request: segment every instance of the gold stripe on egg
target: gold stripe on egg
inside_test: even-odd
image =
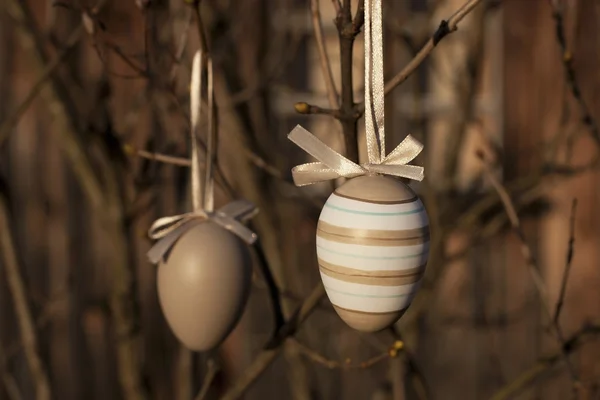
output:
[[[380,230],[353,228],[346,228],[329,224],[321,220],[318,223],[317,232],[317,236],[330,241],[347,244],[367,245],[378,246],[412,246],[422,244],[429,240],[429,226],[416,229],[402,230]]]
[[[375,316],[391,316],[395,315],[402,314],[408,309],[406,308],[394,311],[384,312],[376,312],[362,311],[349,309],[342,307],[333,304],[334,309],[339,312],[341,311],[348,314],[364,315]]]
[[[400,271],[368,271],[339,266],[331,264],[319,259],[318,261],[321,272],[330,277],[345,282],[381,286],[399,286],[416,283],[421,279],[425,271],[426,264],[418,267]]]
[[[367,203],[385,205],[393,205],[406,204],[414,202],[418,200],[418,197],[416,196],[407,199],[399,200],[376,200],[360,198],[352,196],[347,194],[343,194],[336,190],[335,195],[340,197],[356,201]]]
[[[403,316],[407,309],[406,308],[396,311],[380,313],[376,312],[367,312],[347,309],[334,305],[333,306],[335,310],[342,320],[343,320],[350,326],[355,329],[365,332],[376,332],[384,329],[394,323]]]

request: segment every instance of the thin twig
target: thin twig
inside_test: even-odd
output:
[[[86,135],[78,135],[80,128],[74,119],[78,113],[74,104],[68,96],[65,88],[55,74],[49,74],[49,81],[52,90],[46,91],[41,91],[44,100],[48,105],[56,124],[62,127],[55,129],[60,137],[60,142],[67,157],[71,161],[73,170],[90,202],[94,206],[101,207],[103,192],[98,183],[92,168],[88,161],[84,150],[85,146],[81,143],[79,138]],[[38,67],[40,71],[44,71],[48,62],[43,39],[28,7],[27,3],[15,0],[11,0],[7,2],[9,14],[17,21],[22,33],[22,38],[35,46],[23,46],[31,52],[33,64]]]
[[[534,365],[522,373],[514,380],[505,386],[499,389],[489,400],[505,400],[513,397],[518,393],[533,383],[547,371],[558,364],[563,358],[563,355],[573,353],[579,349],[584,343],[585,338],[591,336],[596,336],[600,335],[600,325],[587,325],[582,328],[565,341],[560,351],[548,357],[541,359]]]
[[[211,386],[219,370],[219,365],[212,359],[207,360],[207,371],[202,384],[201,388],[199,392],[195,398],[195,400],[204,400],[208,394]]]
[[[385,352],[358,363],[353,363],[351,359],[348,358],[343,361],[338,361],[329,359],[293,338],[287,341],[295,347],[310,360],[329,369],[367,369],[384,360],[397,357],[400,351],[404,350],[404,345],[402,341],[395,341]]]
[[[41,311],[39,312],[35,321],[35,329],[40,330],[47,326],[53,319],[56,314],[56,303],[59,302],[62,297],[66,295],[66,288],[65,291],[61,291],[59,295],[55,295],[53,298],[47,299]],[[19,354],[25,345],[20,337],[19,339],[5,346],[2,355],[0,355],[0,371],[4,368],[6,368],[11,359]]]
[[[258,263],[268,292],[272,308],[274,324],[273,328],[274,336],[278,331],[284,325],[285,319],[281,302],[281,294],[278,286],[272,273],[271,273],[266,255],[263,249],[259,244],[252,247],[258,259]]]
[[[97,212],[102,228],[106,229],[109,240],[114,247],[113,286],[109,303],[113,319],[113,329],[118,340],[116,345],[118,376],[123,392],[123,397],[129,400],[144,400],[147,394],[141,374],[138,339],[140,335],[139,331],[134,329],[136,324],[134,312],[135,308],[132,304],[134,296],[130,266],[127,259],[127,250],[121,237],[123,226],[120,212],[113,211],[121,206],[111,202],[119,196],[107,197],[107,193],[117,193],[113,190],[106,190],[91,163],[87,147],[82,141],[87,133],[79,117],[80,113],[65,84],[59,76],[51,73],[50,84],[51,90],[41,91],[54,118],[55,129],[64,152],[88,202],[93,210]],[[29,50],[34,66],[43,71],[48,62],[45,46],[45,40],[26,1],[9,0],[8,9],[13,18],[18,21],[22,38],[31,44],[25,47]],[[117,183],[106,181],[107,187]],[[115,174],[111,174],[110,179],[115,178]]]
[[[561,283],[561,287],[558,300],[557,302],[553,319],[554,324],[558,325],[561,311],[564,304],[564,300],[566,295],[566,291],[574,253],[575,231],[575,224],[577,203],[577,199],[573,199],[571,210],[568,248],[567,253],[565,267]]]
[[[295,303],[301,303],[304,299],[303,297],[297,294],[290,290],[280,289],[278,294],[282,297]],[[259,279],[257,275],[253,275],[253,281],[254,287],[259,290],[268,290],[266,283]],[[326,312],[332,315],[336,315],[334,310],[329,305],[320,303],[317,307],[320,311]]]
[[[143,150],[134,148],[130,145],[124,145],[124,151],[129,154],[134,154],[140,157],[154,161],[178,166],[185,167],[190,167],[191,163],[189,159],[184,157],[172,156],[160,153]],[[280,170],[269,164],[264,159],[247,150],[246,155],[253,164],[268,174],[279,179],[283,179],[283,176]]]
[[[353,52],[356,35],[359,33],[361,26],[355,25],[353,22],[350,0],[344,0],[343,5],[335,20],[339,38],[340,50],[341,94],[341,104],[339,110],[342,116],[340,120],[345,143],[346,157],[351,160],[358,161],[359,157],[358,148],[358,127],[357,125],[358,117],[355,112],[353,72]]]
[[[128,154],[134,154],[140,157],[150,160],[167,164],[184,167],[191,167],[191,161],[187,158],[167,155],[155,152],[151,152],[144,150],[139,149],[135,149],[129,145],[124,145],[124,151]]]
[[[167,155],[160,153],[133,148],[130,144],[125,144],[124,149],[126,154],[134,155],[157,162],[188,168],[192,165],[188,158]],[[292,181],[286,179],[278,169],[268,163],[258,156],[246,149],[244,149],[248,159],[254,163],[254,165],[273,177],[278,179],[278,181],[297,191],[298,187],[294,185]],[[318,209],[322,209],[322,202],[300,190],[299,192],[302,199],[312,206]],[[222,181],[222,185],[226,185],[226,190],[229,195],[233,195],[233,189],[228,189],[229,185],[226,181]],[[134,213],[129,216],[133,217]],[[270,289],[270,292],[274,291]]]
[[[353,25],[354,31],[358,33],[361,29],[364,24],[365,10],[365,1],[363,0],[359,0],[355,17],[353,21]]]
[[[582,121],[588,128],[593,138],[600,143],[600,130],[597,123],[590,113],[589,108],[583,97],[573,64],[573,56],[567,46],[566,36],[564,26],[563,16],[560,4],[557,0],[548,0],[552,10],[552,15],[555,21],[555,30],[556,38],[561,50],[562,62],[565,71],[566,79],[572,94],[579,106],[581,114]]]
[[[0,366],[0,372],[1,380],[4,385],[5,390],[7,397],[11,400],[21,400],[24,398],[21,394],[15,379],[4,367]],[[0,351],[0,357],[2,357],[1,349]]]
[[[161,89],[173,102],[177,107],[180,116],[188,123],[189,119],[186,113],[183,109],[180,101],[171,82],[162,82],[158,79],[161,75],[153,75],[148,71],[141,68],[132,60],[115,44],[108,45],[121,59],[133,69],[140,74],[140,77],[152,81],[154,87]],[[227,194],[232,195],[233,193],[232,187],[221,170],[215,159],[215,174],[218,181]],[[269,169],[270,174],[277,173],[275,169],[271,167],[259,157],[250,151],[245,151],[244,154],[258,166],[264,169]],[[207,149],[205,143],[200,139],[199,142],[203,149]],[[102,60],[106,69],[108,70],[106,62]],[[216,122],[216,110],[214,116]],[[214,155],[216,158],[216,151]]]
[[[186,46],[188,41],[189,36],[189,32],[193,18],[193,14],[191,10],[187,10],[184,24],[178,44],[175,56],[175,62],[171,69],[171,73],[170,77],[173,82],[175,80],[178,68],[181,64]]]
[[[329,104],[332,109],[337,109],[339,106],[339,96],[336,88],[329,58],[327,52],[325,38],[324,38],[320,12],[320,5],[319,0],[311,0],[311,6],[312,22],[314,31],[314,35],[319,55],[321,69],[324,77],[328,96]]]
[[[71,52],[82,36],[83,30],[80,25],[70,34],[63,48],[45,67],[31,89],[23,100],[11,115],[9,115],[0,127],[0,147],[2,147],[3,142],[9,137],[10,133],[15,127],[33,102],[48,83],[51,76]]]
[[[250,365],[225,393],[221,400],[232,400],[239,399],[245,392],[278,356],[286,339],[295,334],[302,323],[313,311],[317,306],[325,293],[323,285],[319,283],[305,300],[296,310],[292,317],[288,321],[280,330],[278,334],[266,343],[262,350],[254,359]]]
[[[421,64],[433,50],[440,41],[445,37],[458,29],[458,24],[483,0],[469,0],[452,15],[447,20],[443,20],[436,31],[429,40],[410,62],[398,73],[385,84],[385,95],[391,93],[394,89],[405,81]],[[360,113],[364,112],[364,102],[357,104],[357,109]]]
[[[331,0],[335,10],[336,16],[340,14],[341,10],[341,4],[340,0]]]
[[[554,323],[547,291],[543,279],[540,275],[536,259],[528,243],[520,222],[519,218],[512,201],[507,191],[496,177],[490,166],[486,161],[483,152],[478,152],[478,156],[483,162],[485,175],[492,184],[494,188],[501,200],[514,232],[519,240],[521,245],[521,252],[525,260],[528,269],[538,293],[542,306],[542,308],[550,324],[553,335],[561,349],[564,347],[565,340],[560,325]],[[569,358],[568,353],[563,351],[563,359],[573,383],[573,391],[581,389],[579,378]]]
[[[415,357],[409,349],[405,347],[403,350],[403,354],[406,360],[406,364],[408,368],[409,373],[412,378],[413,388],[417,394],[420,400],[424,400],[428,399],[430,391],[427,384],[426,380],[421,370],[417,364]],[[403,337],[399,331],[396,326],[392,325],[390,328],[391,333],[394,339],[401,341],[403,341]]]
[[[10,293],[11,293],[26,359],[32,378],[35,387],[36,397],[37,400],[48,400],[52,398],[48,375],[39,352],[38,339],[33,316],[28,304],[27,291],[23,280],[20,266],[18,264],[14,241],[11,232],[8,208],[4,198],[0,195],[0,254],[2,254],[2,259]]]
[[[345,116],[337,109],[329,109],[318,107],[320,106],[311,105],[305,102],[299,102],[294,105],[295,110],[297,113],[306,115],[315,114],[328,115],[340,120]]]

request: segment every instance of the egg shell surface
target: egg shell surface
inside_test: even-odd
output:
[[[250,254],[247,245],[233,233],[210,221],[206,221],[198,224],[185,233],[174,245],[163,262],[159,263],[157,281],[159,301],[165,317],[175,336],[188,348],[195,351],[205,351],[215,348],[226,338],[236,325],[242,314],[250,292],[252,267]]]

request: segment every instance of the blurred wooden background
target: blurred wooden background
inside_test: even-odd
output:
[[[544,307],[565,300],[559,319],[564,351],[582,388],[577,398],[600,399],[600,346],[592,340],[600,330],[600,270],[597,155],[600,142],[596,119],[600,117],[600,4],[593,0],[490,0],[481,2],[406,81],[387,97],[388,149],[410,132],[426,145],[417,163],[426,167],[426,180],[414,186],[426,202],[432,225],[432,250],[423,288],[395,330],[364,336],[345,327],[325,297],[293,336],[281,345],[283,352],[246,391],[243,399],[443,399],[568,399],[574,382],[549,326]],[[193,399],[202,387],[211,359],[219,366],[205,399],[220,398],[248,368],[273,333],[273,313],[264,275],[257,266],[251,296],[242,320],[221,348],[210,354],[191,354],[179,345],[166,325],[157,300],[154,268],[144,257],[151,244],[145,233],[154,219],[188,209],[187,168],[155,161],[150,153],[187,157],[188,84],[191,56],[199,46],[194,9],[182,0],[0,0],[0,235],[0,400],[31,399]],[[319,211],[332,189],[331,183],[296,189],[291,182],[290,168],[309,159],[285,137],[300,122],[338,151],[345,149],[339,123],[326,115],[299,115],[293,107],[298,101],[329,108],[309,0],[203,0],[200,8],[215,64],[220,127],[218,204],[226,203],[232,194],[254,201],[262,211],[252,224],[279,289],[284,315],[288,319],[319,281],[313,238]],[[386,76],[392,77],[412,59],[440,24],[464,4],[465,0],[384,0],[386,31]],[[501,179],[515,205],[546,292],[536,288],[497,192],[488,180],[490,172]],[[333,1],[320,1],[324,40],[335,82],[340,91],[340,52]],[[355,101],[363,100],[363,35],[357,35],[353,59]],[[560,295],[570,238],[571,204],[577,198],[573,256],[564,298]],[[388,347],[401,338],[406,346],[395,358],[388,355]],[[15,292],[15,271],[21,271],[24,293]],[[565,39],[566,52],[557,39],[557,21]],[[44,375],[48,375],[50,397],[43,397]],[[491,164],[492,173],[476,155],[479,150]],[[359,119],[360,156],[366,154]]]

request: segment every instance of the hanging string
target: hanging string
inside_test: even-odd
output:
[[[164,260],[169,251],[179,238],[197,224],[209,222],[214,223],[231,232],[247,243],[252,245],[257,239],[257,235],[240,222],[246,220],[259,212],[255,205],[245,200],[238,200],[231,202],[215,211],[214,206],[214,189],[213,166],[215,158],[217,139],[217,131],[213,117],[214,101],[213,65],[211,60],[207,59],[208,135],[204,182],[201,180],[200,150],[198,139],[202,116],[202,91],[203,55],[199,50],[193,58],[191,82],[190,87],[190,117],[191,167],[191,184],[193,211],[187,213],[159,218],[153,223],[148,232],[149,237],[158,240],[147,253],[148,258],[153,264]]]
[[[217,149],[217,133],[214,124],[214,98],[213,75],[213,63],[210,57],[207,62],[207,83],[208,111],[207,109],[208,119],[207,135],[208,137],[207,144],[206,167],[205,175],[204,210],[211,213],[214,209],[214,183],[213,172]]]
[[[199,50],[193,58],[191,83],[190,88],[190,106],[191,124],[190,131],[191,153],[191,190],[193,211],[198,212],[202,210],[205,200],[202,190],[202,184],[200,170],[200,149],[198,143],[198,133],[200,126],[202,111],[202,73],[203,55]]]
[[[365,11],[364,38],[364,61],[365,71],[364,75],[365,87],[365,125],[369,163],[378,164],[386,157],[385,146],[385,123],[384,102],[385,98],[384,83],[383,25],[382,0],[366,0]]]
[[[193,61],[190,93],[191,123],[191,172],[192,202],[194,211],[203,210],[211,213],[214,209],[214,181],[213,174],[216,149],[216,131],[213,118],[214,100],[213,66],[212,59],[208,58],[207,63],[207,88],[208,108],[207,113],[208,117],[207,126],[207,147],[205,161],[205,172],[204,181],[201,180],[200,149],[198,142],[198,135],[202,119],[202,99],[203,79],[202,79],[204,56],[202,52],[198,51],[195,55]]]

